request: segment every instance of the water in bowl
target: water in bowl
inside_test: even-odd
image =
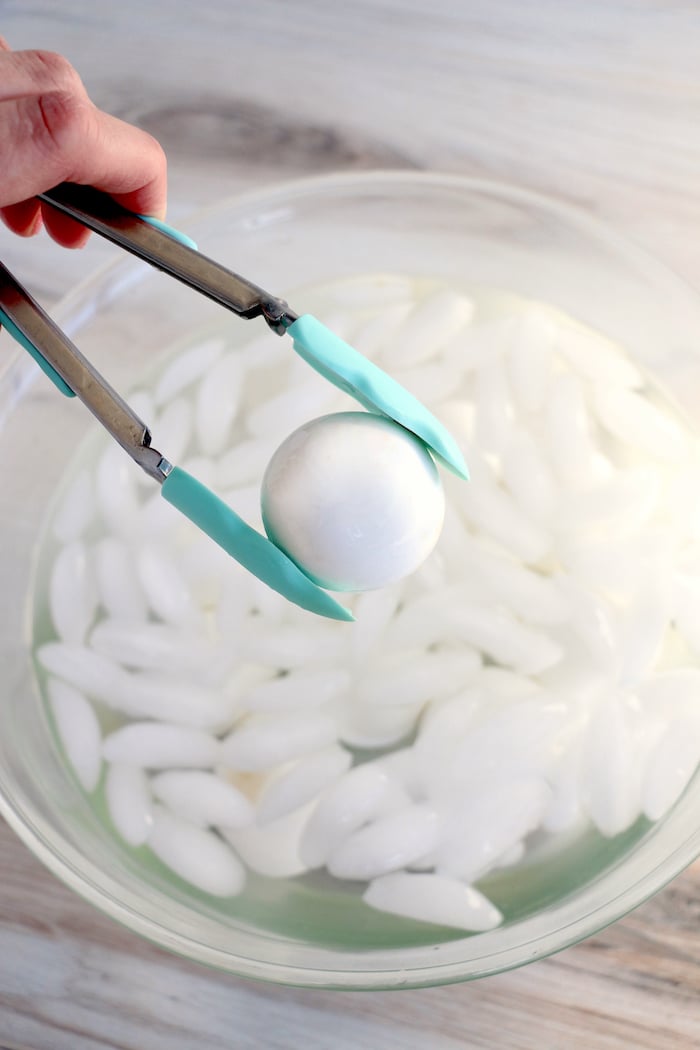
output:
[[[698,645],[688,590],[700,568],[688,491],[697,470],[697,443],[684,418],[613,343],[556,311],[493,289],[462,288],[402,275],[370,275],[298,291],[289,297],[395,375],[453,430],[473,471],[470,485],[446,478],[449,512],[443,537],[427,564],[407,582],[355,600],[357,624],[326,624],[300,612],[200,546],[191,529],[160,500],[156,489],[102,433],[92,433],[62,479],[39,546],[33,601],[33,642],[39,686],[47,696],[46,645],[90,647],[93,630],[107,615],[95,576],[95,547],[107,536],[117,537],[135,563],[156,551],[187,588],[189,598],[141,584],[146,623],[164,622],[212,642],[220,669],[204,664],[190,674],[192,683],[239,691],[240,702],[212,732],[226,738],[250,721],[245,702],[257,686],[281,674],[291,677],[317,667],[347,671],[345,687],[322,705],[336,723],[336,740],[357,765],[385,762],[401,791],[392,805],[431,805],[448,830],[439,844],[400,867],[445,874],[477,887],[510,923],[572,893],[628,852],[683,789],[700,757],[686,756],[682,778],[663,770],[668,740],[692,720]],[[354,406],[296,358],[288,341],[232,321],[189,337],[141,380],[134,399],[162,453],[196,473],[259,528],[258,491],[266,457],[292,429],[313,416]],[[285,936],[340,947],[416,946],[463,935],[465,931],[388,914],[362,902],[368,881],[331,876],[325,866],[287,878],[251,872],[240,895],[218,899],[177,876],[144,846],[121,845],[128,863],[179,899],[192,898],[206,912]],[[105,738],[136,717],[82,689]],[[513,826],[504,830],[498,813],[469,827],[458,819],[498,792]],[[66,601],[57,565],[69,546],[84,574]],[[98,784],[83,796],[107,828],[112,828],[103,765]],[[542,782],[541,804],[512,822],[523,780]],[[434,741],[431,762],[414,758],[439,712],[446,726]],[[224,774],[243,791],[258,790],[265,776],[228,769]],[[544,726],[517,746],[528,711]],[[450,846],[459,834],[473,840],[471,860]],[[70,753],[70,728],[62,727],[56,743]],[[379,857],[370,878],[392,868],[391,859]],[[493,856],[488,841],[499,836],[507,848]],[[369,812],[366,825],[387,815]],[[304,758],[291,752],[280,765]],[[686,676],[680,692],[672,676]]]

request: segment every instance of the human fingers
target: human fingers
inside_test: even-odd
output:
[[[15,233],[21,236],[28,237],[34,236],[42,229],[43,225],[40,202],[35,198],[31,198],[0,209],[0,217],[6,226]]]
[[[108,193],[126,208],[137,213],[164,218],[166,211],[166,195],[167,173],[165,155],[156,140],[142,131],[93,107],[89,135],[94,150],[90,156],[80,156],[78,165],[62,180],[96,187]],[[67,247],[78,247],[85,243],[88,235],[85,228],[49,205],[42,204],[41,213],[47,232],[57,241]]]
[[[40,213],[30,198],[64,180],[93,185],[111,194],[129,209],[161,217],[165,214],[167,177],[165,157],[159,144],[150,135],[97,109],[89,99],[77,74],[66,60],[49,52],[13,52],[5,50],[0,56],[0,172],[0,214],[10,228],[26,235],[36,231],[42,215],[49,233],[62,243],[73,247],[87,239],[84,228],[45,205]]]

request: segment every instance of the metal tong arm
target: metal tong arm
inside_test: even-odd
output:
[[[276,298],[246,279],[208,258],[150,221],[125,209],[106,194],[93,188],[69,183],[64,183],[40,195],[40,199],[102,236],[244,318],[263,316],[271,328],[282,335],[296,318],[284,301]]]
[[[0,261],[0,310],[24,338],[44,359],[114,438],[149,475],[160,482],[164,481],[165,471],[158,468],[163,460],[160,453],[150,447],[151,435],[147,427],[58,327]]]

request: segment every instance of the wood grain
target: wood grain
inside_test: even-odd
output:
[[[192,17],[161,0],[110,5],[89,0],[2,0],[2,30],[14,47],[44,46],[62,51],[77,65],[94,100],[116,114],[143,124],[161,137],[169,155],[174,215],[247,187],[331,167],[396,165],[462,172],[520,184],[571,201],[615,224],[700,285],[700,153],[700,7],[666,0],[539,0],[538,4],[507,0],[492,4],[470,0],[356,0],[350,5],[316,0],[260,0],[248,5],[211,0]],[[92,247],[63,276],[56,252],[39,262],[36,246],[9,242],[8,249],[42,269],[56,294],[89,270]]]
[[[533,1047],[609,1050],[691,1049],[700,1045],[700,864],[690,869],[665,891],[603,934],[557,956],[522,969],[470,984],[408,992],[340,993],[269,987],[211,972],[167,954],[106,919],[61,885],[27,852],[6,826],[0,826],[2,877],[0,897],[0,1046],[36,1050],[225,1050],[291,1050],[301,1047],[341,1050],[424,1050],[428,1046],[443,1050],[522,1050]]]
[[[72,58],[97,104],[158,134],[170,155],[171,220],[232,193],[307,173],[352,168],[401,167],[453,171],[517,183],[571,201],[642,243],[700,288],[700,6],[665,0],[541,0],[536,4],[513,0],[356,0],[352,3],[210,0],[203,6],[87,0],[0,0],[0,30],[15,47],[47,46]],[[0,827],[0,1046],[6,1050],[286,1050],[427,1050],[591,1050],[689,1050],[700,1045],[700,865],[695,865],[649,903],[602,934],[554,958],[474,984],[406,993],[323,993],[261,986],[210,972],[165,954],[100,916],[51,877],[5,827]],[[69,254],[44,241],[23,242],[0,230],[0,256],[46,300],[56,298],[110,256],[112,249],[93,238],[86,251]]]

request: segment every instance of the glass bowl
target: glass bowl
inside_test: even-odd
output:
[[[485,976],[529,962],[573,944],[617,919],[673,878],[700,853],[700,784],[695,779],[667,817],[653,825],[642,822],[617,839],[586,838],[557,860],[521,874],[518,900],[499,929],[467,936],[369,911],[356,896],[320,877],[298,880],[258,879],[250,896],[228,908],[170,878],[140,850],[129,850],[118,842],[98,808],[89,804],[60,757],[48,723],[31,656],[32,620],[31,596],[39,541],[61,478],[94,425],[84,407],[61,397],[21,351],[9,356],[6,337],[0,392],[3,504],[1,668],[4,682],[0,744],[0,811],[33,853],[60,879],[109,916],[156,943],[196,961],[240,975],[288,984],[342,989],[403,988],[452,982]],[[392,172],[307,179],[233,200],[199,214],[186,227],[204,252],[302,309],[292,290],[330,279],[381,270],[497,288],[552,304],[620,342],[647,371],[691,410],[699,379],[700,300],[674,275],[606,229],[569,208],[518,189],[452,176]],[[123,256],[77,288],[53,311],[57,321],[118,390],[125,392],[185,335],[221,325],[222,309],[138,261]],[[230,318],[231,326],[257,324],[264,324]]]

